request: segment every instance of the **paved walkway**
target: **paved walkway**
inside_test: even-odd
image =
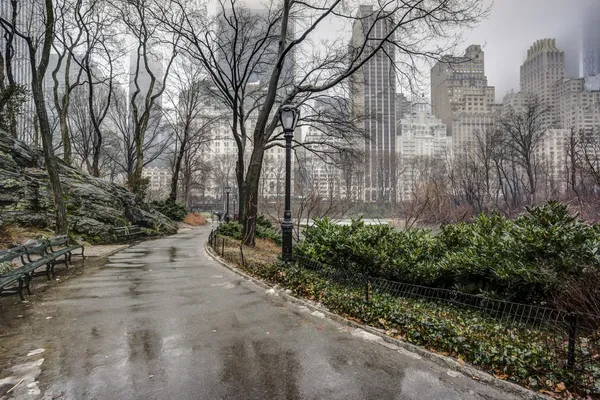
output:
[[[32,301],[26,314],[13,326],[4,344],[0,358],[12,357],[11,366],[0,370],[0,398],[89,399],[467,399],[509,399],[513,397],[404,351],[390,349],[366,339],[354,330],[312,314],[309,310],[289,303],[242,279],[209,258],[202,249],[209,229],[202,229],[143,243],[121,251],[110,257],[107,265],[85,268],[83,274],[53,287]],[[1,396],[20,379],[24,379],[9,395]]]

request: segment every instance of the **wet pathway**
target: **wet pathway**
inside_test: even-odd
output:
[[[0,398],[92,399],[451,399],[512,399],[510,395],[491,388],[404,351],[390,349],[366,339],[352,329],[313,315],[309,310],[289,303],[242,279],[209,258],[202,249],[209,230],[203,229],[143,243],[113,255],[105,265],[54,287],[32,303],[36,315],[26,315],[14,329],[19,329],[21,337],[13,351],[23,357],[32,350],[44,349],[43,353],[29,356],[34,375],[8,395],[0,391]],[[13,379],[20,379],[18,367],[12,369]]]

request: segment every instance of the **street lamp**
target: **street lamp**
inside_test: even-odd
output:
[[[280,121],[284,131],[284,136],[286,143],[286,157],[285,204],[283,221],[281,225],[282,231],[282,257],[283,261],[292,261],[292,235],[293,225],[291,213],[291,148],[294,131],[300,116],[300,111],[294,104],[283,104],[279,110]]]
[[[226,194],[226,212],[224,218],[226,223],[228,223],[230,221],[229,208],[229,196],[231,191],[231,187],[230,186],[226,186],[225,188]]]

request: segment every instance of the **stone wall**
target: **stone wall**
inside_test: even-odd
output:
[[[114,228],[131,224],[142,226],[146,235],[172,234],[177,231],[176,224],[147,204],[136,204],[133,194],[123,187],[86,174],[59,161],[60,174],[71,233],[82,236],[86,240],[92,242],[115,242]],[[0,221],[44,229],[54,227],[54,210],[48,177],[44,167],[43,156],[40,150],[12,138],[5,132],[0,129]]]

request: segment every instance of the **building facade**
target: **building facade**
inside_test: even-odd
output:
[[[395,191],[396,142],[396,78],[394,67],[394,59],[395,50],[392,43],[384,43],[383,49],[370,58],[352,78],[350,89],[351,109],[353,114],[361,116],[364,120],[364,130],[367,138],[364,142],[364,169],[363,185],[364,201],[371,202],[383,202],[390,201]],[[386,18],[376,20],[378,13],[374,11],[373,6],[360,6],[353,28],[350,47],[351,53],[359,50],[364,42],[373,46],[379,45],[380,38],[389,35],[393,22]]]
[[[157,200],[166,198],[170,191],[170,186],[172,175],[171,170],[166,168],[152,167],[147,167],[142,170],[142,177],[149,179],[149,184],[147,194],[148,200]]]
[[[406,200],[410,199],[415,185],[418,181],[418,165],[413,165],[421,159],[428,158],[442,158],[449,154],[450,148],[450,138],[447,134],[447,127],[440,119],[430,114],[422,103],[418,103],[413,106],[413,112],[401,119],[397,136],[397,156],[400,161],[400,172],[398,175],[398,200]]]
[[[557,108],[556,83],[563,80],[565,76],[565,60],[564,51],[560,50],[556,45],[556,40],[547,38],[536,41],[528,50],[526,59],[520,68],[520,86],[521,92],[531,94],[535,96],[542,106],[551,108],[544,118],[544,124],[546,128],[555,127],[558,120]]]
[[[495,86],[488,86],[488,81],[485,75],[485,57],[480,45],[472,45],[467,48],[464,56],[460,57],[446,56],[431,69],[431,99],[433,115],[441,120],[447,126],[447,134],[451,137],[453,153],[458,154],[471,151],[477,134],[483,134],[493,126],[497,113],[497,106],[495,102]]]

